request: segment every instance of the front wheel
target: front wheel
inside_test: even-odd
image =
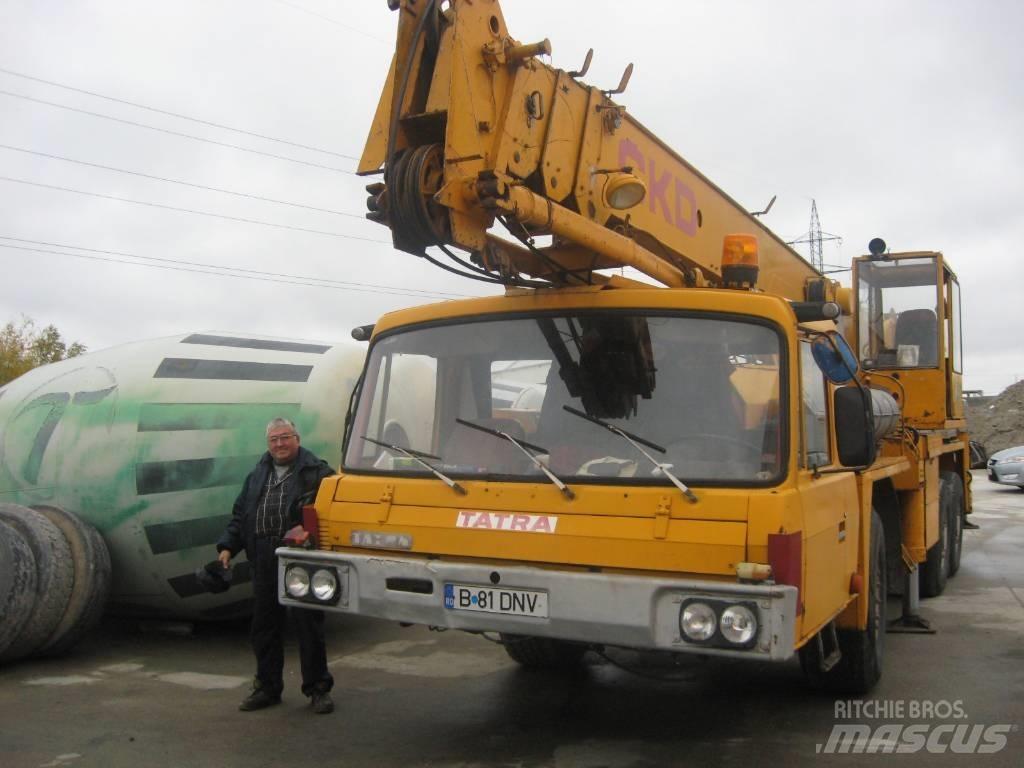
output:
[[[816,637],[811,639],[799,652],[801,665],[806,678],[813,687],[836,693],[866,694],[881,678],[886,625],[887,571],[885,560],[885,543],[881,517],[873,510],[871,519],[869,576],[867,585],[868,609],[866,629],[841,629],[836,632],[841,658],[828,672],[821,669],[822,661]]]
[[[587,649],[584,645],[540,637],[501,634],[501,640],[509,657],[524,667],[551,669],[569,669],[578,667]]]

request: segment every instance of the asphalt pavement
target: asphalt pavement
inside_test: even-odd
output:
[[[4,768],[238,766],[434,766],[448,768],[640,768],[695,765],[863,765],[893,760],[913,766],[1020,766],[1024,758],[1024,492],[989,483],[982,472],[974,472],[975,520],[982,528],[966,531],[962,568],[941,597],[922,601],[921,612],[937,631],[930,635],[887,634],[884,677],[870,696],[851,701],[808,691],[795,661],[777,666],[611,652],[604,658],[590,654],[583,669],[568,675],[526,671],[509,660],[502,648],[479,637],[351,618],[330,617],[328,646],[337,710],[331,715],[314,715],[299,690],[297,649],[288,645],[284,703],[259,712],[238,712],[254,668],[244,623],[196,626],[109,619],[70,656],[0,667],[0,765]]]

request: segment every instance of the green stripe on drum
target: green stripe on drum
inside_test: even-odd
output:
[[[140,408],[138,423],[138,432],[183,431],[214,429],[244,429],[260,433],[270,420],[279,416],[295,421],[301,407],[300,403],[143,403]]]
[[[192,334],[181,341],[181,343],[239,348],[246,348],[276,351],[299,352],[317,354],[323,354],[329,350],[331,346],[306,343],[233,337],[204,334]]]
[[[277,363],[264,363],[244,361],[212,360],[185,358],[165,358],[159,365],[154,378],[209,380],[263,381],[272,382],[306,382],[314,366]]]
[[[260,455],[208,458],[136,463],[136,491],[139,496],[145,495],[224,486],[241,486],[243,480],[259,459]]]
[[[225,530],[231,518],[231,514],[191,519],[174,522],[153,524],[145,526],[144,530],[153,554],[156,555],[204,546],[213,546]]]
[[[199,582],[194,573],[189,573],[167,579],[168,583],[178,596],[182,598],[187,598],[206,593],[206,591]],[[251,568],[247,560],[232,566],[232,586],[234,586],[251,581]]]

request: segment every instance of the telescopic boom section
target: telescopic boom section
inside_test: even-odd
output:
[[[618,88],[607,92],[580,82],[591,57],[577,73],[547,67],[537,56],[551,51],[547,40],[525,46],[509,36],[498,0],[403,0],[391,3],[400,16],[395,54],[359,167],[359,174],[384,173],[384,182],[369,185],[369,217],[391,227],[396,248],[423,256],[429,246],[456,246],[472,255],[457,268],[478,276],[499,276],[506,284],[526,275],[564,285],[606,281],[593,273],[595,269],[632,266],[667,286],[719,284],[724,236],[739,233],[756,236],[760,257],[760,288],[796,301],[805,299],[805,285],[821,274],[608,97],[625,89],[632,67],[628,67]],[[524,245],[513,245],[488,233],[499,218]],[[535,235],[554,235],[550,246],[538,249],[529,239]]]

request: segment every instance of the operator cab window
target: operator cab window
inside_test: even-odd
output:
[[[860,325],[858,332],[859,354],[864,367],[868,369],[895,368],[936,368],[939,364],[939,298],[936,261],[931,258],[907,258],[866,262],[859,266],[858,294]]]

